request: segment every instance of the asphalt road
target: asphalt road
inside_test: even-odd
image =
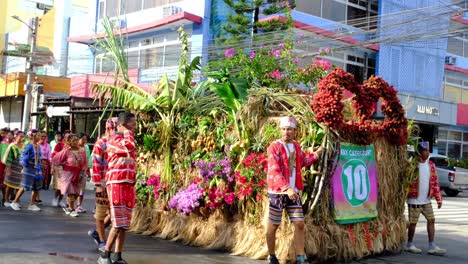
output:
[[[0,264],[7,263],[19,263],[23,264],[36,263],[95,263],[98,255],[94,244],[86,234],[87,230],[93,227],[93,218],[90,212],[77,218],[66,216],[61,209],[50,206],[51,192],[47,191],[41,194],[45,203],[41,212],[31,212],[26,210],[14,211],[10,208],[0,208]],[[352,263],[436,263],[464,264],[468,263],[468,193],[462,193],[458,198],[446,198],[444,206],[441,210],[436,210],[436,217],[441,221],[436,225],[437,237],[437,243],[448,250],[448,254],[443,257],[434,257],[424,253],[418,255],[407,253],[390,256],[379,256],[358,261]],[[235,264],[268,263],[265,261],[258,261],[240,257],[232,256],[226,253],[185,246],[179,243],[162,240],[152,237],[130,234],[124,250],[124,257],[129,263],[148,264],[177,264],[184,263],[203,264],[208,263]],[[421,224],[417,226],[416,244],[426,251],[427,237],[425,230],[425,223],[422,219]],[[85,205],[88,209],[92,209],[92,202],[89,198],[85,200]],[[22,200],[25,208],[27,198],[26,194]]]

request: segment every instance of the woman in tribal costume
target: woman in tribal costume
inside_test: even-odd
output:
[[[5,177],[4,182],[6,186],[6,192],[5,196],[6,200],[5,205],[6,207],[11,206],[10,195],[13,190],[18,190],[21,188],[22,174],[22,167],[19,162],[22,151],[24,147],[24,132],[20,131],[15,131],[15,142],[10,144],[6,149],[4,154],[2,157],[2,163],[5,164]]]
[[[75,134],[70,134],[65,139],[67,147],[53,157],[51,162],[55,165],[61,165],[63,169],[61,177],[61,194],[67,197],[68,208],[64,208],[65,213],[73,217],[77,217],[78,213],[75,211],[74,202],[80,192],[80,174],[85,174],[88,167],[85,150],[78,146],[78,138]]]
[[[13,131],[8,131],[3,137],[3,138],[0,144],[0,156],[1,154],[0,160],[2,159],[5,154],[6,150],[10,144],[14,142],[14,138]],[[0,205],[4,205],[6,201],[10,200],[6,198],[6,186],[4,183],[4,179],[5,173],[4,175],[5,169],[5,165],[4,163],[0,161],[0,187],[2,194],[2,200]]]
[[[25,148],[21,154],[20,163],[23,167],[23,177],[21,183],[21,188],[18,192],[14,201],[11,205],[14,210],[20,210],[18,202],[21,196],[27,191],[32,191],[30,203],[27,210],[34,211],[40,211],[41,209],[36,205],[36,201],[40,191],[42,188],[42,182],[43,178],[41,169],[40,164],[40,157],[41,157],[39,144],[40,136],[39,132],[33,128],[29,133],[30,135],[30,142]]]
[[[62,166],[60,165],[56,165],[51,162],[51,168],[52,182],[51,180],[52,187],[55,191],[54,196],[52,203],[53,206],[59,206],[66,209],[67,205],[66,204],[62,202],[63,196],[61,193],[61,184]],[[58,141],[58,143],[54,145],[51,155],[51,160],[53,159],[56,154],[60,152],[66,147],[65,140],[65,139]],[[68,138],[69,134],[70,133],[66,134],[65,134],[64,138]]]

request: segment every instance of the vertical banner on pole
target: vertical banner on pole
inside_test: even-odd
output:
[[[377,175],[377,167],[375,159],[374,145],[365,146],[342,143],[340,147],[340,156],[338,161],[338,165],[333,175],[332,181],[333,205],[333,209],[335,221],[340,224],[348,224],[369,221],[377,216],[378,186]]]

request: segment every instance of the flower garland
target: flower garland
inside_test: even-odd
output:
[[[345,70],[337,68],[318,83],[318,92],[314,94],[312,108],[315,113],[317,121],[324,123],[329,127],[339,133],[342,138],[352,143],[366,145],[371,144],[379,136],[385,136],[390,143],[397,145],[405,145],[408,137],[407,126],[408,122],[405,116],[405,112],[397,96],[397,91],[380,77],[371,76],[362,86],[356,82],[353,75],[344,71]],[[347,90],[354,94],[353,101],[354,112],[358,120],[345,120],[342,112],[344,108],[343,99],[343,90]],[[382,112],[386,118],[382,123],[378,124],[370,119],[376,110],[375,106],[380,98]]]

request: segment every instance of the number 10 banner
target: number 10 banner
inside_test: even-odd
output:
[[[378,184],[377,179],[377,166],[375,160],[374,145],[365,146],[341,143],[340,150],[339,163],[333,175],[332,181],[333,209],[336,223],[345,224],[369,221],[377,216]]]

